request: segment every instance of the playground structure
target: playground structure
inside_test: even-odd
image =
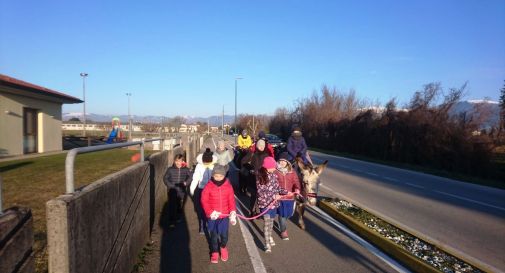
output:
[[[123,133],[122,133],[120,120],[118,117],[114,117],[112,120],[111,125],[112,125],[112,129],[106,142],[108,144],[110,144],[114,142],[118,142],[122,140],[123,140]]]

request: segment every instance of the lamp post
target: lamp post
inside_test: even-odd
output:
[[[88,75],[87,73],[80,73],[81,78],[82,76],[83,82],[83,123],[84,127],[83,128],[83,136],[86,137],[86,107],[85,90],[85,80]]]
[[[129,127],[128,125],[129,132],[128,137],[128,141],[131,141],[132,125],[131,121],[130,108],[130,98],[132,94],[133,93],[126,93],[126,94],[128,98],[128,121]]]
[[[236,77],[238,78],[235,78],[235,111],[234,124],[235,126],[234,133],[237,133],[238,136],[237,129],[237,84],[238,80],[244,79],[240,77]]]

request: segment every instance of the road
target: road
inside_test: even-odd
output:
[[[310,152],[315,164],[319,164],[324,160],[329,160],[328,167],[321,176],[322,181],[321,194],[328,196],[340,196],[372,210],[415,231],[428,236],[447,246],[479,260],[490,266],[495,271],[505,271],[505,190],[471,184],[426,174],[345,158],[333,156],[315,152]]]

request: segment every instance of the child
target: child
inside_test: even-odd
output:
[[[199,232],[201,235],[205,235],[206,226],[205,228],[206,220],[205,215],[201,206],[200,199],[201,201],[201,193],[208,181],[210,181],[212,171],[216,162],[217,162],[217,158],[209,148],[207,148],[204,153],[197,156],[197,164],[195,168],[192,181],[190,187],[190,192],[193,197],[196,212],[198,217],[199,225]]]
[[[279,187],[276,174],[274,173],[276,169],[276,163],[274,157],[266,157],[263,162],[263,164],[257,176],[257,202],[261,212],[268,211],[264,215],[264,222],[265,252],[270,253],[271,251],[271,246],[276,245],[272,237],[273,223],[279,203],[275,200],[279,198],[279,194],[286,195],[288,191]]]
[[[216,155],[218,159],[217,164],[224,166],[226,170],[227,173],[229,169],[229,164],[233,159],[234,156],[233,151],[230,151],[226,148],[224,140],[219,140],[216,149]]]
[[[235,225],[237,220],[236,217],[236,209],[233,188],[227,178],[225,178],[226,172],[224,166],[216,165],[212,172],[212,177],[202,191],[201,202],[203,209],[208,220],[207,223],[207,227],[210,237],[211,252],[210,263],[218,263],[219,253],[219,249],[222,262],[228,260],[228,251],[226,246],[228,239],[228,223]],[[223,214],[229,215],[229,217],[223,216]]]
[[[288,154],[285,152],[279,156],[279,160],[277,166],[277,170],[275,171],[279,184],[281,188],[293,193],[300,194],[300,184],[297,173],[293,171],[291,164],[288,160]],[[294,195],[287,195],[280,199],[280,204],[277,210],[278,215],[279,227],[281,234],[281,238],[284,240],[289,240],[286,223],[288,218],[292,216],[294,212],[294,208],[295,204]]]
[[[174,162],[172,166],[168,168],[164,176],[163,181],[167,187],[168,201],[169,227],[171,228],[175,227],[175,222],[180,220],[184,202],[186,197],[186,187],[190,181],[191,177],[191,172],[185,165],[184,159],[182,154],[177,154],[174,158]]]

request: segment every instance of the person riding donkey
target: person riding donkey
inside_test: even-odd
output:
[[[312,164],[307,152],[307,145],[305,140],[302,134],[300,127],[295,127],[293,130],[292,135],[289,137],[287,146],[287,150],[289,154],[289,159],[292,163],[294,161],[296,157],[301,157],[301,158],[305,164],[310,163]]]

